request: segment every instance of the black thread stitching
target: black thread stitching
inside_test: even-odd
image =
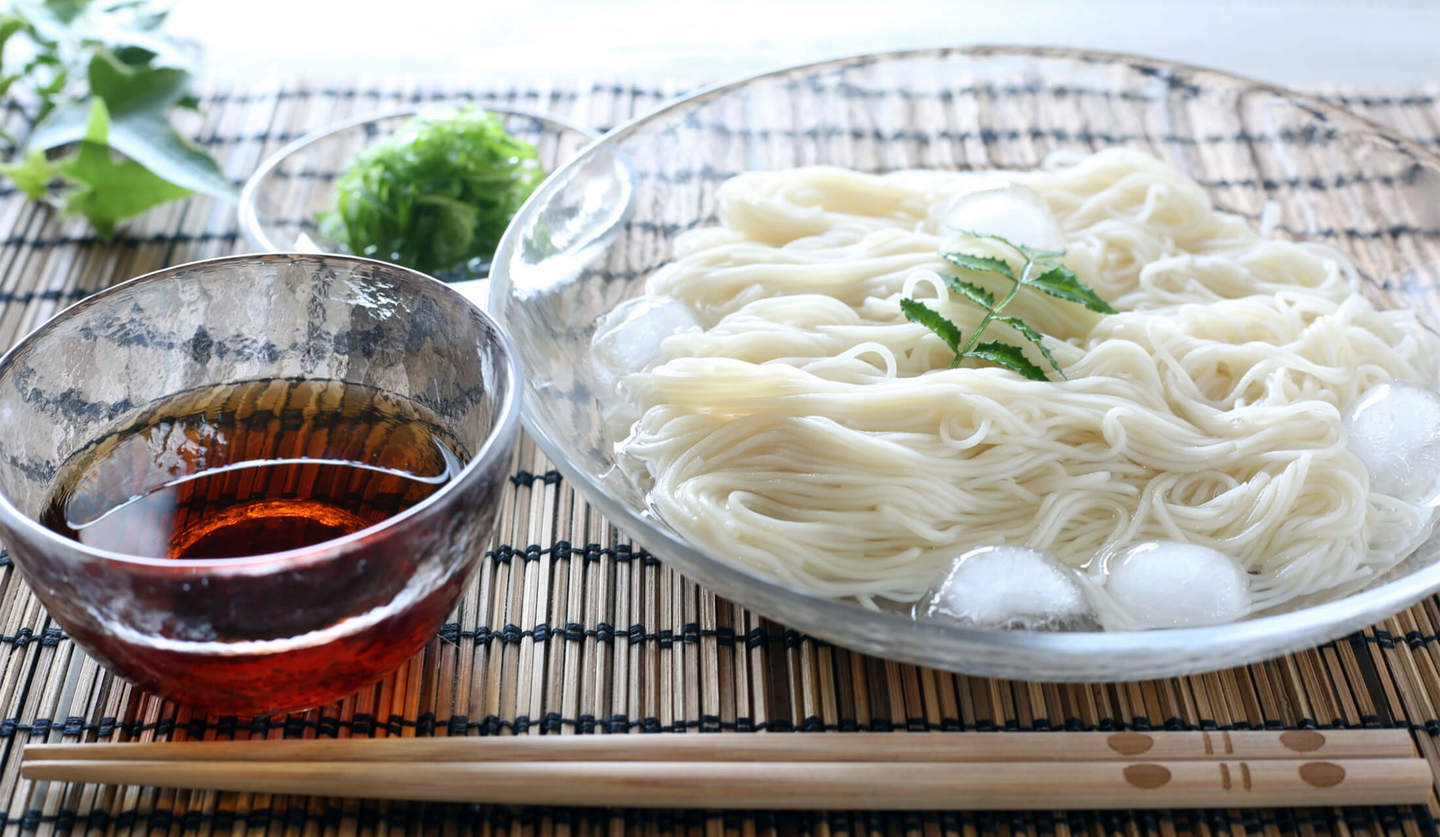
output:
[[[556,470],[552,469],[540,474],[535,474],[522,469],[509,478],[511,483],[518,487],[533,487],[534,483],[538,481],[545,485],[553,485],[561,482],[563,476]]]

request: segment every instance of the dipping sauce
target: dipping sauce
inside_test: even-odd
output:
[[[308,547],[366,529],[425,500],[460,473],[463,450],[423,405],[373,388],[334,380],[270,379],[201,388],[161,399],[93,441],[64,464],[40,519],[48,528],[93,547],[132,556],[178,559],[235,559]],[[422,564],[434,544],[387,534],[391,548],[379,554],[357,549],[355,559],[323,562],[306,570],[311,587],[301,592],[289,587],[283,570],[224,577],[197,574],[193,590],[167,583],[135,583],[127,593],[155,619],[153,636],[105,624],[72,623],[68,631],[101,659],[165,694],[219,711],[314,705],[361,686],[404,660],[433,635],[466,578],[462,573],[435,585],[427,595],[400,606],[391,601]],[[273,639],[275,624],[300,626],[296,637]],[[204,583],[228,586],[221,602],[199,590]]]
[[[421,405],[362,386],[333,380],[265,380],[194,390],[165,399],[96,441],[65,464],[40,521],[49,528],[94,548],[136,556],[181,559],[244,557],[311,546],[370,527],[432,495],[458,472],[462,463],[436,422],[426,418]]]

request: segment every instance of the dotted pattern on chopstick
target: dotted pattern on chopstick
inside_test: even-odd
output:
[[[1411,730],[1422,753],[1440,770],[1440,599],[1430,599],[1363,632],[1274,661],[1183,678],[1116,684],[1041,684],[968,677],[866,657],[768,622],[699,588],[628,540],[585,503],[528,439],[519,446],[490,553],[454,614],[422,652],[381,683],[334,705],[275,719],[208,717],[132,689],[87,658],[48,617],[0,551],[0,824],[12,832],[355,834],[468,831],[562,837],[638,832],[649,835],[963,835],[1435,833],[1439,806],[1253,811],[981,814],[745,811],[661,811],[507,808],[31,783],[18,779],[20,746],[29,741],[749,731],[1097,730],[1399,727]],[[985,84],[901,92],[863,78],[842,91],[791,90],[810,121],[796,124],[798,108],[762,126],[735,116],[696,126],[712,145],[683,149],[665,170],[637,172],[676,191],[674,220],[635,227],[645,250],[602,276],[624,282],[663,262],[665,239],[706,219],[692,217],[722,180],[744,167],[747,148],[764,147],[808,163],[823,149],[842,149],[857,168],[886,169],[904,154],[926,166],[976,168],[1016,164],[1062,146],[1086,151],[1123,141],[1181,164],[1225,207],[1257,217],[1268,198],[1284,198],[1278,232],[1325,240],[1352,252],[1371,276],[1391,275],[1374,242],[1396,240],[1418,264],[1438,258],[1440,232],[1389,197],[1420,175],[1416,169],[1358,172],[1327,135],[1205,123],[1194,89],[1159,72],[1150,84],[1114,92],[1097,85]],[[115,282],[162,266],[245,250],[231,207],[200,198],[145,215],[114,242],[99,242],[81,223],[58,220],[0,186],[0,346],[7,346],[64,306]],[[364,79],[349,87],[261,86],[213,90],[183,128],[222,160],[227,175],[239,184],[265,156],[311,129],[353,115],[457,97],[545,111],[596,129],[613,127],[681,92],[670,87],[609,82],[487,90],[432,89]],[[1393,92],[1329,91],[1331,97],[1423,142],[1440,146],[1439,87]],[[1375,287],[1377,294],[1423,306],[1440,322],[1436,275]],[[1286,169],[1284,153],[1326,162],[1325,177],[1302,179]],[[294,178],[297,197],[327,186],[334,170]],[[1386,218],[1359,217],[1352,202],[1360,195],[1394,211]],[[1306,225],[1305,205],[1333,208],[1334,227]],[[1157,100],[1169,106],[1164,126],[1146,117]],[[861,104],[887,116],[883,124],[855,117]],[[15,133],[17,115],[0,110],[0,126]],[[976,131],[978,113],[994,125],[1027,127]]]

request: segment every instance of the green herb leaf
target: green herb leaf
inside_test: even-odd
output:
[[[1034,287],[1052,296],[1082,305],[1092,311],[1105,314],[1116,313],[1115,309],[1091,288],[1077,277],[1074,272],[1062,265],[1056,265],[1040,275],[1031,277],[1026,281],[1027,285]]]
[[[56,167],[47,159],[47,155],[42,151],[36,150],[28,153],[20,162],[0,166],[0,172],[11,178],[19,189],[31,200],[39,200],[46,196],[49,186],[58,174]]]
[[[98,98],[93,101],[91,116],[86,132],[75,154],[58,162],[56,169],[77,186],[67,197],[66,210],[86,217],[102,237],[113,237],[116,222],[144,211],[152,206],[189,195],[191,191],[157,175],[133,160],[115,161],[106,142],[109,127],[104,102]]]
[[[942,257],[953,264],[965,269],[981,272],[995,273],[1013,280],[1014,275],[1009,264],[1002,259],[972,255],[956,251],[942,251]]]
[[[966,356],[982,359],[1011,370],[1030,380],[1049,381],[1043,370],[1026,358],[1020,348],[999,342],[991,341],[978,344]]]
[[[996,303],[992,294],[987,290],[979,286],[953,276],[943,277],[948,288],[952,291],[968,299],[988,312],[993,311]]]
[[[1003,316],[995,318],[1014,329],[1030,342],[1035,345],[1049,364],[1062,378],[1066,377],[1050,351],[1043,343],[1043,335],[1034,329],[1018,317],[1010,316]]]
[[[959,327],[935,311],[912,299],[901,299],[900,304],[908,319],[925,325],[943,338],[955,353],[952,369],[965,357],[985,360],[1012,370],[1031,380],[1048,380],[1043,369],[1028,360],[1019,347],[997,341],[979,342],[989,324],[997,320],[1005,323],[1035,346],[1052,368],[1064,379],[1064,373],[1043,340],[1043,335],[1017,316],[1000,315],[1023,287],[1032,287],[1051,296],[1077,303],[1099,313],[1115,313],[1113,308],[1069,269],[1050,260],[1062,257],[1064,252],[1033,250],[994,234],[960,231],[966,235],[996,241],[1015,251],[1026,259],[1018,279],[1006,260],[952,251],[942,251],[940,256],[961,268],[1000,277],[1012,283],[1008,292],[998,302],[989,290],[955,276],[944,276],[945,282],[951,291],[981,308],[985,313],[967,341],[962,344]]]
[[[958,326],[938,312],[921,302],[909,298],[900,300],[900,307],[908,320],[927,328],[939,336],[956,356],[958,363],[962,334]]]
[[[1036,262],[1046,261],[1056,259],[1064,256],[1064,250],[1035,250],[1021,244],[1013,244],[1005,242],[1018,251],[1025,257],[1027,261]]]

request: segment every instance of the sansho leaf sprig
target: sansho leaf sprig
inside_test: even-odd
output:
[[[996,241],[1019,255],[1025,262],[1017,275],[1007,260],[950,250],[940,252],[945,260],[964,270],[1001,277],[1011,283],[1009,290],[998,302],[990,291],[958,276],[941,275],[951,292],[981,308],[985,314],[966,340],[958,325],[923,302],[908,297],[899,301],[906,318],[933,331],[954,354],[952,369],[968,358],[986,361],[1011,370],[1028,379],[1041,381],[1050,380],[1045,370],[1027,358],[1020,347],[999,341],[980,341],[987,327],[997,321],[1004,323],[1037,348],[1050,367],[1064,379],[1064,374],[1050,351],[1042,342],[1043,335],[1018,317],[1003,314],[1004,310],[1023,288],[1031,288],[1056,298],[1081,305],[1094,312],[1105,314],[1116,313],[1114,308],[1058,260],[1064,252],[1035,250],[995,235],[962,230],[961,235]]]

